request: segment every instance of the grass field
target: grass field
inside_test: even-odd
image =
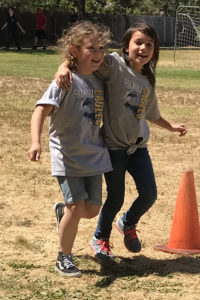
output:
[[[53,209],[54,202],[62,201],[62,196],[55,178],[51,177],[48,143],[48,120],[45,124],[42,137],[42,157],[40,163],[33,163],[28,160],[27,152],[30,142],[30,121],[35,102],[39,99],[51,81],[58,65],[62,60],[53,50],[33,52],[27,50],[20,53],[14,51],[8,52],[0,51],[0,140],[1,144],[0,153],[1,170],[0,175],[0,238],[1,242],[0,255],[0,300],[30,300],[69,299],[94,300],[98,299],[133,300],[171,300],[175,299],[186,300],[200,300],[200,255],[186,256],[171,254],[155,250],[154,246],[167,242],[169,238],[173,215],[182,172],[192,170],[194,174],[198,209],[200,198],[200,117],[200,52],[195,51],[181,52],[176,56],[176,62],[173,61],[173,51],[162,50],[157,71],[157,93],[159,105],[163,116],[173,122],[182,122],[186,124],[189,133],[185,137],[181,138],[176,134],[168,132],[155,126],[150,125],[151,134],[149,144],[149,150],[154,167],[158,190],[158,198],[154,206],[143,216],[138,225],[138,234],[142,242],[142,251],[135,255],[127,251],[123,244],[123,239],[114,227],[111,238],[115,258],[114,263],[107,265],[100,265],[93,257],[89,247],[89,243],[96,225],[97,217],[90,221],[82,220],[79,227],[79,231],[74,247],[75,260],[84,275],[79,279],[64,278],[54,271],[54,266],[58,248],[58,239],[56,231],[56,222]],[[126,200],[120,214],[128,208],[136,195],[135,186],[127,173],[126,182]],[[103,201],[106,196],[105,183],[103,189]]]

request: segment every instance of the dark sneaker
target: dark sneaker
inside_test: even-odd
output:
[[[112,260],[114,259],[114,255],[111,253],[110,249],[110,245],[108,240],[97,239],[96,237],[93,237],[91,241],[90,246],[93,252],[95,257],[99,260]]]
[[[56,270],[62,275],[70,277],[81,277],[82,275],[80,271],[75,265],[73,261],[73,256],[72,254],[68,255],[64,255],[63,253],[59,251],[55,267]]]
[[[54,205],[54,209],[57,221],[57,233],[59,230],[59,225],[62,218],[64,214],[64,207],[65,207],[64,203],[60,203],[58,202]]]
[[[123,222],[121,217],[116,223],[115,226],[118,230],[124,237],[124,243],[127,249],[132,252],[140,252],[141,250],[141,244],[137,236],[136,229],[136,225],[132,226],[125,226]]]

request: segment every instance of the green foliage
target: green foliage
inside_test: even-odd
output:
[[[28,2],[25,0],[1,0],[0,3],[0,7],[7,7],[11,6],[15,8],[20,11],[31,11],[31,12],[35,11],[38,6],[40,5],[40,1],[38,0],[29,0],[29,2]]]
[[[43,3],[43,7],[47,10],[51,11],[52,12],[66,12],[72,8],[76,7],[76,0],[44,0]]]
[[[183,1],[175,0],[139,0],[141,1],[133,0],[41,0],[0,0],[0,7],[5,7],[12,6],[16,7],[19,11],[35,11],[38,6],[42,6],[44,9],[55,13],[60,11],[65,12],[73,8],[78,11],[79,15],[83,15],[88,13],[93,14],[104,14],[127,15],[157,15],[161,12],[168,16],[175,16],[177,7],[180,5],[185,5],[200,6],[200,0],[192,0],[188,5],[188,0],[181,0]]]
[[[42,0],[44,1],[36,0],[28,0],[30,1],[24,0],[1,0],[0,3],[0,7],[7,7],[12,6],[22,12],[25,11],[36,12],[37,7],[43,7],[45,11],[57,12],[62,11],[64,12],[70,9],[71,8],[76,7],[77,0]]]
[[[105,6],[107,1],[105,0],[96,0],[92,1],[88,0],[87,2],[86,0],[86,12],[91,13],[101,14]]]

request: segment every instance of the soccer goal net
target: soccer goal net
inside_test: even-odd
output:
[[[196,6],[179,6],[177,9],[176,16],[175,35],[174,46],[174,50],[188,49],[200,49],[200,7]]]

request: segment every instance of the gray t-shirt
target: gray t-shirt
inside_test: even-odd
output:
[[[59,88],[54,80],[36,105],[45,104],[49,104],[55,106],[50,116],[50,128],[49,126],[51,159],[52,175],[55,176],[92,176],[110,171],[112,168],[108,151],[104,144],[100,130],[100,126],[103,113],[104,101],[104,91],[102,82],[94,74],[87,76],[73,73],[73,84],[68,92]]]
[[[106,84],[106,99],[104,109],[104,119],[102,132],[104,136],[104,140],[109,149],[114,150],[127,149],[128,154],[132,153],[139,147],[147,147],[146,144],[149,138],[149,129],[146,120],[156,120],[160,118],[160,114],[156,97],[155,90],[151,85],[147,77],[140,74],[132,68],[127,65],[122,57],[121,57],[116,53],[111,53],[113,54],[106,55],[103,63],[96,73]]]

